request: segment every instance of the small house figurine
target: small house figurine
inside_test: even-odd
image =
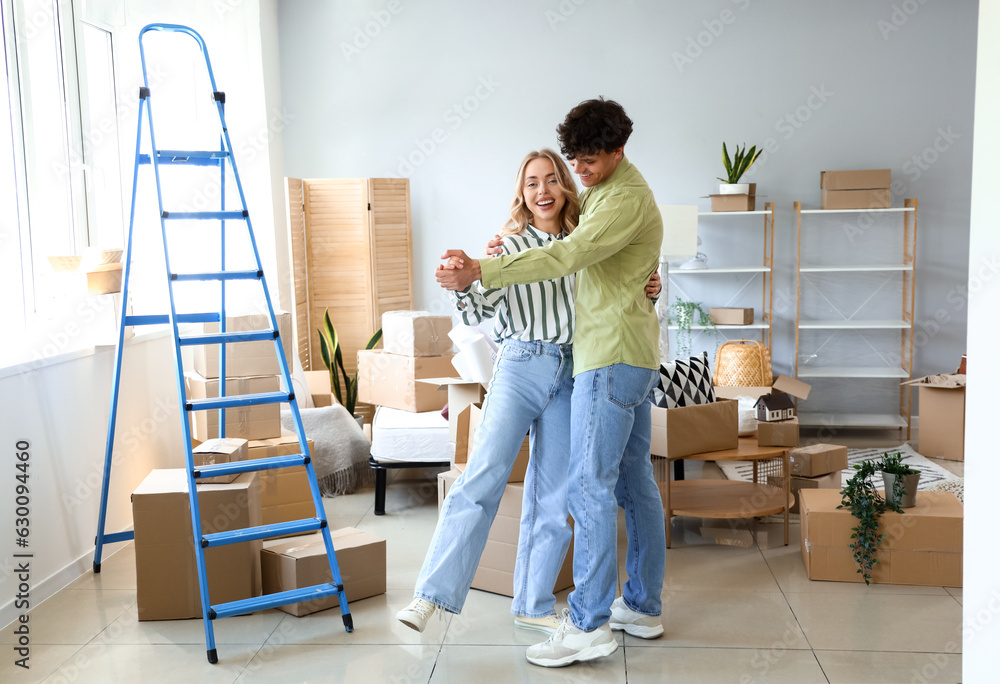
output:
[[[755,410],[755,416],[758,421],[772,422],[790,419],[795,416],[795,408],[794,403],[790,395],[781,391],[768,394],[761,395],[754,406]]]

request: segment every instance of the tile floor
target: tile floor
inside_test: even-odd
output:
[[[539,637],[512,628],[508,598],[472,590],[462,616],[434,617],[421,635],[394,621],[395,611],[407,604],[437,517],[434,473],[407,474],[389,485],[385,516],[374,517],[372,489],[326,502],[332,526],[362,528],[388,540],[387,594],[350,604],[356,630],[347,635],[336,609],[300,618],[274,610],[215,623],[220,663],[206,663],[201,621],[137,622],[133,548],[129,543],[104,561],[102,574],[83,576],[31,612],[31,670],[16,668],[9,656],[0,663],[0,681],[11,684],[117,682],[362,682],[366,684],[502,682],[765,682],[959,682],[961,677],[961,589],[812,582],[805,577],[794,525],[789,547],[782,544],[781,525],[675,518],[663,592],[665,637],[651,642],[618,635],[622,648],[605,660],[549,671],[527,664],[523,651]],[[881,436],[840,434],[837,441],[862,446],[899,444],[894,431]],[[688,462],[689,477],[719,477],[716,468]],[[10,626],[0,634],[0,645],[13,643]],[[942,465],[961,475],[961,464],[941,461]]]

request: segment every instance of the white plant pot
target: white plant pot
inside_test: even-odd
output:
[[[750,188],[750,183],[738,183],[734,184],[724,183],[719,185],[719,194],[725,195],[740,194],[749,194]]]

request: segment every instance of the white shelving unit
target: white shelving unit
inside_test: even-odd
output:
[[[773,203],[767,202],[764,210],[732,212],[698,212],[698,216],[724,217],[736,224],[741,223],[737,219],[752,216],[763,216],[763,257],[761,263],[744,265],[685,270],[679,269],[669,271],[669,278],[672,285],[686,295],[685,291],[677,279],[685,280],[689,279],[696,280],[724,274],[747,274],[751,276],[727,303],[717,306],[729,306],[753,281],[759,273],[762,281],[760,306],[755,308],[755,319],[753,323],[744,325],[722,325],[710,326],[693,324],[689,327],[693,331],[704,331],[713,328],[723,333],[727,331],[760,331],[761,341],[770,348],[772,329],[774,213]],[[669,330],[674,331],[679,330],[677,325],[668,325]],[[742,225],[750,225],[745,220]]]
[[[902,208],[837,210],[803,209],[800,202],[794,203],[798,231],[796,345],[795,371],[797,377],[811,382],[824,379],[889,380],[898,383],[911,377],[912,372],[917,212],[917,199],[906,199]],[[901,214],[903,219],[902,258],[900,263],[843,264],[802,263],[803,231],[803,215],[818,214],[851,214]],[[900,319],[858,319],[850,317],[839,319],[811,319],[803,316],[803,281],[808,279],[810,274],[832,274],[836,277],[848,277],[853,273],[884,274],[891,278],[896,272],[902,275]],[[844,331],[899,331],[899,366],[834,366],[800,367],[800,333],[807,330],[829,331],[831,335]],[[799,411],[799,424],[811,426],[870,428],[897,428],[906,430],[906,439],[910,438],[911,403],[909,387],[899,385],[899,410],[895,413],[832,413]]]

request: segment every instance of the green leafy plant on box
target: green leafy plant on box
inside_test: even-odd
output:
[[[730,159],[725,143],[723,143],[722,151],[723,153],[723,161],[727,175],[726,178],[718,178],[721,182],[732,184],[736,184],[744,174],[754,163],[763,151],[763,149],[759,150],[754,145],[747,153],[745,143],[742,149],[736,145],[734,157]]]
[[[352,378],[347,372],[344,366],[339,338],[335,328],[332,323],[327,309],[324,314],[323,328],[318,330],[320,341],[321,357],[330,374],[331,389],[337,401],[342,405],[353,415],[357,402],[358,390],[357,371]],[[370,350],[380,342],[383,330],[379,329],[367,342],[365,349]]]
[[[703,326],[715,336],[717,331],[708,313],[704,310],[699,302],[685,301],[676,296],[674,303],[670,305],[668,313],[669,321],[677,326],[676,338],[678,343],[677,358],[690,357],[693,343],[692,328],[697,317],[697,325]]]
[[[873,483],[872,478],[878,471],[902,475],[917,472],[902,462],[904,458],[900,452],[891,455],[886,451],[881,458],[873,459],[853,466],[855,472],[841,491],[842,503],[837,508],[849,508],[859,524],[852,531],[850,548],[854,551],[853,556],[859,567],[857,571],[862,575],[866,584],[870,584],[872,568],[879,562],[875,556],[886,534],[880,533],[881,517],[886,510],[903,513],[897,502],[901,500],[905,490],[902,478],[895,478],[893,486],[893,501],[887,501]]]

